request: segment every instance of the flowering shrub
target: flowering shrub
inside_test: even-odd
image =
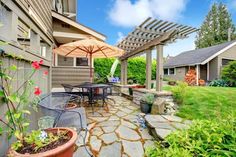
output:
[[[20,143],[24,143],[26,139],[26,133],[28,128],[30,124],[30,120],[27,118],[30,113],[28,109],[29,109],[30,105],[28,104],[34,104],[31,106],[35,107],[36,102],[38,101],[38,97],[42,92],[39,87],[35,86],[34,82],[32,78],[36,72],[40,69],[40,67],[43,63],[43,61],[35,61],[31,63],[32,69],[23,77],[27,78],[17,88],[12,86],[18,80],[15,77],[19,70],[22,70],[21,67],[17,67],[16,65],[12,64],[9,66],[4,66],[7,65],[3,63],[3,58],[9,57],[14,60],[21,60],[22,58],[10,55],[2,55],[0,59],[0,78],[1,82],[0,91],[0,97],[4,104],[7,108],[6,112],[0,115],[0,122],[5,125],[0,125],[0,134],[7,133],[9,138],[11,138],[13,134],[17,140],[15,147]],[[35,95],[32,102],[29,98],[32,97],[32,93]],[[32,92],[33,87],[36,89]],[[43,72],[46,73],[48,72]],[[1,116],[6,116],[4,117]]]
[[[188,85],[193,86],[197,84],[197,80],[196,71],[192,69],[190,69],[185,76],[185,81]],[[199,86],[204,86],[205,85],[205,81],[201,79],[198,80]]]
[[[191,86],[196,85],[196,71],[192,69],[190,69],[185,76],[185,82],[189,85],[193,85]]]

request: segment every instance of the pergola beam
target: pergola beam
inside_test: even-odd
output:
[[[137,54],[153,47],[159,44],[163,44],[174,35],[175,35],[176,31],[174,29],[173,31],[167,32],[165,33],[161,36],[147,43],[131,52],[127,53],[120,57],[121,60],[123,60],[133,56]]]

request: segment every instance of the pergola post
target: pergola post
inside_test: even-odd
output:
[[[157,59],[156,72],[156,91],[161,91],[162,89],[163,72],[163,44],[160,44],[156,46]]]
[[[210,65],[208,61],[207,66],[207,81],[211,80],[210,79]]]
[[[122,60],[121,63],[121,83],[122,85],[126,85],[127,83],[127,64],[128,66],[127,60]]]
[[[146,56],[146,89],[151,89],[151,85],[152,75],[152,51],[150,48],[148,51],[147,49]]]

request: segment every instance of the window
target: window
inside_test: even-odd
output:
[[[41,56],[46,57],[46,54],[47,50],[46,46],[40,46],[40,52]]]
[[[164,69],[164,75],[168,75],[168,69]]]
[[[169,70],[169,74],[172,75],[176,74],[175,73],[175,68],[170,68]]]
[[[168,69],[164,69],[164,75],[175,75],[175,68],[170,68]]]
[[[88,66],[88,58],[76,58],[76,66]]]
[[[235,60],[226,59],[222,59],[222,66],[225,66],[229,64],[229,62],[233,61]]]

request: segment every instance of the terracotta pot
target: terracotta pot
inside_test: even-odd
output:
[[[143,85],[137,85],[136,88],[145,88],[145,86]]]
[[[99,94],[99,88],[95,88],[95,94]]]
[[[67,110],[77,108],[77,104],[73,103],[68,103],[66,107],[66,109],[69,109]]]
[[[22,154],[15,152],[17,151],[11,150],[10,151],[9,155],[13,156],[14,157],[73,157],[75,143],[77,139],[77,132],[69,128],[65,128],[59,127],[57,128],[53,128],[47,129],[44,131],[51,132],[57,132],[59,128],[59,130],[63,130],[68,131],[69,135],[71,138],[68,142],[54,149],[46,151],[46,152],[35,154]]]

